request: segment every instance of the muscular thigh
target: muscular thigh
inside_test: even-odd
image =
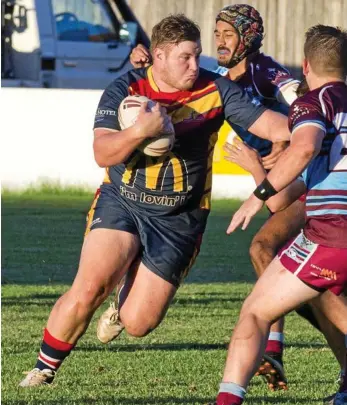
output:
[[[255,285],[253,290],[243,306],[242,313],[252,312],[257,314],[261,318],[272,322],[276,320],[280,317],[293,310],[301,304],[306,302],[318,296],[320,293],[305,284],[294,275],[285,269],[277,257],[271,263]]]
[[[139,238],[135,235],[124,231],[105,229],[95,229],[86,236],[83,244],[78,271],[72,287],[73,289],[80,288],[84,290],[92,289],[96,286],[107,288],[110,292],[125,273],[127,269],[138,253],[140,247]]]
[[[133,267],[131,272],[127,276],[126,282],[124,286],[124,299],[121,305],[120,314],[122,321],[125,325],[142,323],[151,327],[155,327],[164,317],[177,289],[173,284],[165,280],[146,267],[142,262],[137,267]]]
[[[305,221],[304,202],[297,200],[287,208],[271,215],[255,236],[252,243],[261,242],[272,248],[276,252],[291,238],[298,234],[300,230],[304,227]]]
[[[102,287],[107,288],[110,292],[124,274],[131,263],[138,254],[140,250],[140,239],[138,235],[136,225],[131,214],[111,192],[107,185],[103,185],[96,193],[90,210],[87,217],[87,223],[84,242],[82,249],[79,268],[73,287],[73,288],[80,287],[83,289]]]

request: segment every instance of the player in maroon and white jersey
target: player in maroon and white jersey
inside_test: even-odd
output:
[[[227,232],[234,232],[242,223],[242,229],[246,228],[252,218],[263,206],[264,201],[273,208],[272,201],[280,196],[270,199],[290,184],[303,172],[301,184],[306,186],[307,194],[305,205],[307,221],[303,231],[290,241],[268,267],[243,305],[240,318],[232,337],[220,392],[217,399],[217,405],[242,405],[248,383],[257,369],[263,354],[271,324],[280,317],[302,304],[315,298],[322,306],[331,304],[331,294],[340,295],[347,285],[347,87],[345,83],[347,72],[347,32],[333,27],[318,25],[310,29],[306,35],[303,69],[310,91],[291,105],[289,123],[292,134],[290,146],[267,176],[264,171],[262,182],[251,196],[234,215]],[[328,311],[329,320],[346,336],[347,332],[347,303],[345,298],[334,300],[335,311]],[[332,401],[333,405],[347,404],[347,381],[345,377],[339,391]],[[292,186],[301,192],[299,188],[300,182]],[[347,349],[345,349],[345,371],[347,359]]]

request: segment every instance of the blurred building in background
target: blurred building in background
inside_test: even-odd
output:
[[[129,55],[133,46],[140,42],[148,45],[152,27],[165,16],[174,13],[183,13],[194,20],[200,25],[202,33],[203,55],[201,62],[203,67],[213,69],[217,67],[214,48],[213,35],[216,14],[223,6],[244,1],[230,0],[97,0],[1,0],[2,55],[2,87],[91,88],[89,89],[105,88],[107,84],[130,68]],[[307,28],[318,23],[341,26],[347,28],[347,0],[248,0],[247,2],[259,10],[264,20],[266,33],[263,50],[289,68],[296,76],[300,77],[304,34]]]
[[[309,27],[319,23],[347,28],[347,0],[174,0],[127,0],[129,4],[144,28],[149,35],[154,24],[170,13],[184,13],[200,25],[202,37],[203,53],[209,56],[215,56],[213,36],[215,17],[220,9],[226,5],[241,3],[246,3],[255,7],[260,13],[264,20],[265,32],[263,51],[291,69],[296,76],[301,76],[301,65],[303,54],[304,33]]]

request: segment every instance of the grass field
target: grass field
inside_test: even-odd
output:
[[[255,279],[248,255],[248,247],[252,236],[266,216],[265,211],[256,218],[247,232],[240,231],[229,237],[224,233],[231,215],[239,203],[229,200],[215,201],[200,255],[186,282],[180,290],[162,325],[150,335],[142,339],[130,338],[124,332],[119,339],[106,346],[99,344],[95,335],[96,319],[109,303],[100,308],[86,334],[61,368],[53,386],[27,390],[18,389],[18,383],[23,377],[22,372],[31,369],[35,363],[43,328],[54,301],[69,287],[77,268],[85,218],[92,196],[82,192],[64,193],[53,196],[45,193],[37,194],[29,192],[24,195],[3,194],[2,207],[2,404],[26,405],[121,404],[127,405],[184,404],[205,404],[215,398],[223,368],[227,345],[241,306]],[[259,377],[253,378],[246,404],[300,404],[305,405],[320,404],[323,397],[335,391],[338,367],[321,336],[295,314],[287,316],[285,361],[290,390],[283,393],[270,393]]]

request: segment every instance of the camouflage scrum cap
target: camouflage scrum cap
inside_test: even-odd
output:
[[[262,46],[262,42],[264,35],[263,21],[258,11],[252,6],[245,4],[236,4],[234,5],[227,6],[220,10],[216,18],[216,23],[220,20],[232,25],[238,32],[240,39],[239,45],[232,58],[233,66],[240,62],[242,60],[248,55],[258,50]]]

